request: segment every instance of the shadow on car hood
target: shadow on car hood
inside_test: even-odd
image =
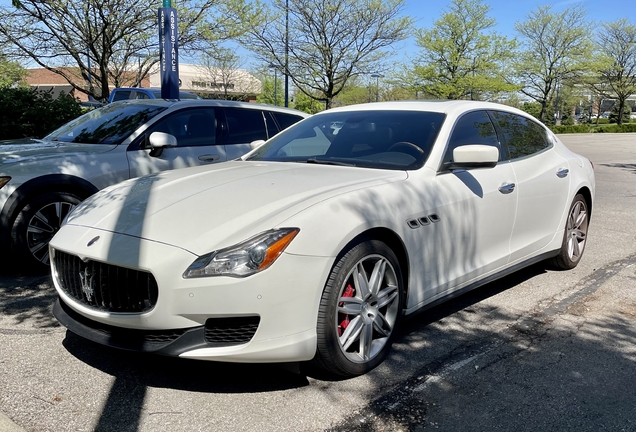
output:
[[[177,246],[199,255],[236,243],[264,230],[276,227],[290,217],[312,205],[336,195],[374,185],[407,179],[407,172],[348,167],[272,162],[228,162],[212,166],[191,168],[165,172],[130,180],[102,191],[82,203],[70,217],[68,223],[130,235]]]
[[[110,151],[118,145],[114,144],[90,144],[72,143],[53,141],[47,141],[31,138],[23,138],[25,139],[7,140],[0,141],[0,162],[7,164],[13,163],[37,161],[45,159],[58,159],[63,155],[80,155],[84,154]]]

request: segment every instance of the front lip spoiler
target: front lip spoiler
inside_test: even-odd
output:
[[[206,344],[204,326],[181,329],[167,330],[140,330],[111,326],[91,320],[75,312],[59,298],[53,306],[53,314],[59,322],[72,332],[84,338],[100,344],[119,349],[131,351],[157,354],[176,357],[185,352],[202,348],[209,348],[210,344]]]

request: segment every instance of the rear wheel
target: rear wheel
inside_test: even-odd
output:
[[[48,244],[60,228],[64,219],[73,208],[82,201],[79,197],[71,193],[63,192],[50,192],[33,197],[20,211],[12,226],[11,235],[12,250],[20,265],[26,270],[43,271],[48,270],[49,260]]]
[[[358,244],[345,253],[334,267],[324,290],[319,309],[317,327],[318,345],[314,364],[332,374],[348,377],[364,374],[379,365],[387,355],[402,317],[404,291],[399,264],[395,254],[382,242],[372,240]]]
[[[566,223],[564,236],[561,248],[558,255],[552,259],[552,264],[560,269],[571,269],[577,266],[583,254],[586,245],[589,219],[588,205],[583,195],[579,194],[575,196],[571,205]]]

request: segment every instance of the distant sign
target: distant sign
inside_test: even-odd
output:
[[[172,8],[159,8],[158,13],[159,32],[160,54],[161,97],[165,99],[179,99],[179,83],[178,60],[178,45],[177,14],[176,9]]]

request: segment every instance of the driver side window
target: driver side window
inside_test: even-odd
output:
[[[214,108],[198,108],[194,109],[183,110],[165,117],[160,120],[149,128],[145,133],[146,139],[146,148],[148,148],[148,138],[152,132],[163,132],[173,135],[177,140],[177,147],[216,145],[217,129],[217,124],[215,112]]]
[[[499,148],[500,160],[502,160],[501,151],[497,135],[494,127],[488,115],[485,111],[475,111],[464,115],[457,121],[455,125],[447,146],[443,161],[443,166],[453,161],[453,150],[460,146],[474,144],[487,145]]]

